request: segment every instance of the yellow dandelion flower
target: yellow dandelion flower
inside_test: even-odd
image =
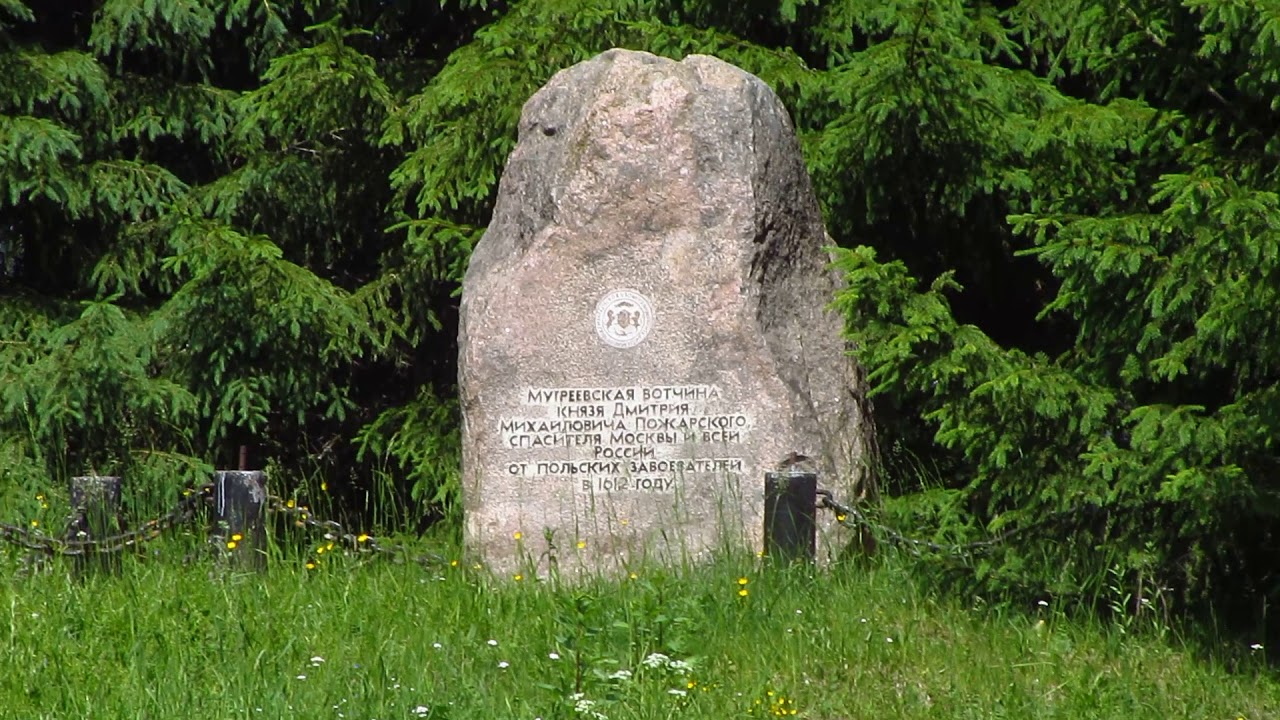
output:
[[[514,539],[518,541],[522,539],[523,535],[521,531],[516,531],[513,535]]]
[[[308,561],[305,565],[306,569],[311,570],[312,570],[316,568],[316,563],[314,562]]]
[[[325,550],[331,551],[333,550],[335,546],[333,542],[329,542],[326,546]]]
[[[459,561],[455,559],[450,562],[450,566],[455,568],[459,566]]]
[[[286,502],[286,507],[289,508],[294,508],[295,506],[295,502],[292,498]]]
[[[585,549],[586,545],[586,541],[584,540],[580,540],[577,542],[577,546],[578,550]]]
[[[316,549],[316,554],[319,555],[324,553],[326,549],[325,546],[321,546]]]
[[[357,543],[364,543],[370,541],[370,536],[366,534],[360,534],[357,538]],[[456,561],[454,563],[456,566]]]
[[[39,520],[33,518],[30,522],[31,527],[36,529],[39,525]]]
[[[320,486],[321,491],[323,492],[327,492],[327,482],[322,482]]]
[[[227,550],[234,550],[238,544],[236,540],[231,540],[226,543]]]
[[[236,542],[243,540],[242,534],[238,533],[233,533],[230,539]]]
[[[747,577],[740,577],[737,581],[737,585],[744,586],[748,584],[749,580]]]
[[[514,580],[518,582],[523,580],[523,575],[518,573],[514,575]]]
[[[741,588],[738,592],[739,597],[746,597],[749,595],[749,591],[744,587],[745,588]]]
[[[846,520],[847,516],[843,514],[838,514],[836,517],[838,521],[839,522],[843,522]]]
[[[629,575],[629,580],[634,580],[638,579],[638,577],[637,573],[633,572],[632,571]]]

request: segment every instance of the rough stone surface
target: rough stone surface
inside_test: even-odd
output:
[[[873,491],[868,470],[872,430],[859,379],[841,338],[841,319],[826,309],[838,284],[829,266],[824,229],[789,117],[775,94],[758,78],[712,57],[694,55],[678,62],[638,52],[612,50],[559,73],[524,106],[517,144],[504,173],[491,225],[471,257],[462,292],[459,373],[462,408],[465,537],[469,552],[498,572],[601,570],[643,562],[685,561],[722,549],[761,549],[765,474],[795,452],[811,457],[824,485],[853,500]]]

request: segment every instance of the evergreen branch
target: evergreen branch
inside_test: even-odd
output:
[[[1166,44],[1165,40],[1156,35],[1152,29],[1146,24],[1128,2],[1123,2],[1123,6],[1126,13],[1136,26],[1138,26],[1148,38],[1161,49],[1166,49]]]
[[[906,54],[906,68],[914,73],[917,59],[917,49],[921,37],[923,24],[928,12],[929,0],[923,0],[920,4],[920,13],[912,30],[911,37]]]

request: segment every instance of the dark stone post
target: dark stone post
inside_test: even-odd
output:
[[[775,559],[787,561],[804,560],[811,563],[816,558],[816,523],[815,519],[817,476],[815,472],[793,470],[786,472],[767,472],[765,478],[764,542],[766,555]]]
[[[72,511],[66,531],[66,540],[71,541],[102,540],[121,531],[122,525],[119,515],[122,486],[121,478],[117,476],[76,476],[70,478],[69,487]],[[120,567],[118,553],[100,553],[85,547],[85,553],[76,556],[75,567],[77,574],[82,574],[92,567],[98,567],[115,571]]]
[[[264,517],[266,495],[264,473],[260,471],[219,471],[215,473],[214,493],[214,540],[232,561],[235,566],[254,569],[266,568],[266,539]]]

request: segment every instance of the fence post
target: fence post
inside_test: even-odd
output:
[[[264,515],[266,495],[264,473],[260,471],[219,471],[215,472],[214,495],[214,541],[221,547],[236,566],[260,570],[266,567],[266,536],[264,522]]]
[[[813,562],[816,556],[816,505],[817,473],[792,469],[786,472],[767,472],[765,478],[764,542],[766,555],[772,558],[788,561],[802,560]]]
[[[69,493],[72,512],[67,525],[65,537],[69,541],[100,540],[120,532],[122,527],[119,515],[122,484],[119,476],[75,476],[70,478]],[[119,554],[100,554],[87,548],[83,554],[75,557],[75,574],[80,575],[94,567],[118,572],[120,567]]]

